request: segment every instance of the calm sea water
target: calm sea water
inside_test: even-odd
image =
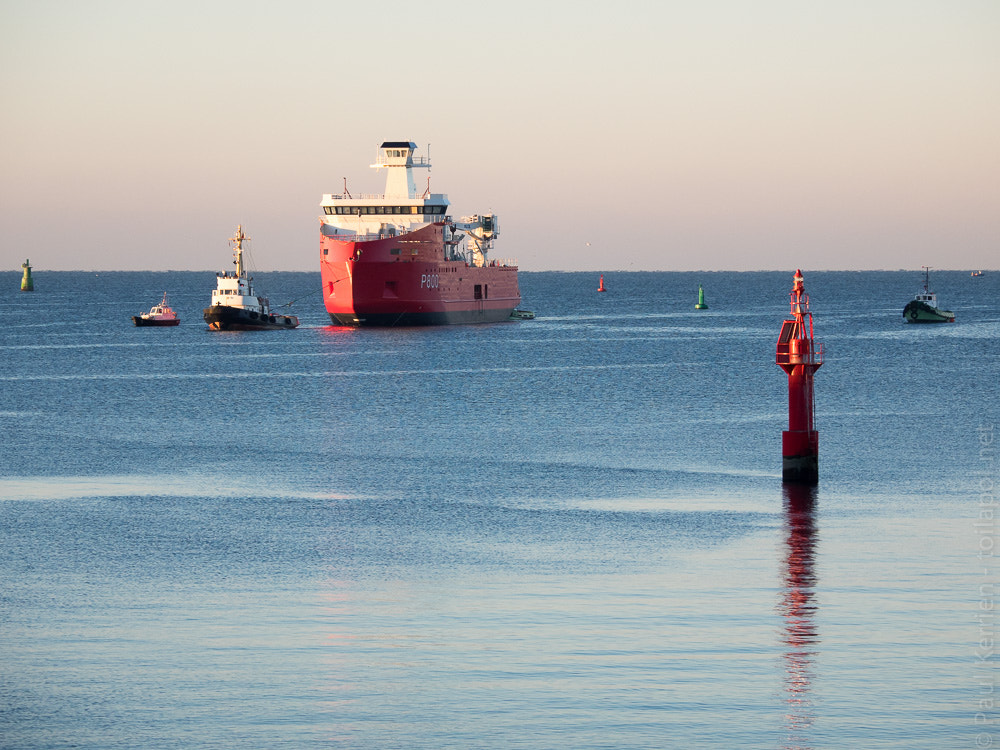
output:
[[[1000,274],[935,273],[931,284],[959,320],[954,325],[906,326],[900,312],[922,283],[918,272],[804,273],[827,362],[817,375],[821,481],[814,492],[781,487],[780,438],[786,419],[786,378],[774,362],[774,342],[787,309],[792,273],[607,273],[602,295],[594,273],[522,273],[523,306],[539,316],[524,323],[430,329],[354,330],[330,327],[320,301],[318,273],[258,274],[273,303],[291,300],[304,325],[295,331],[212,333],[200,319],[214,273],[36,273],[36,292],[19,293],[19,273],[0,274],[0,572],[0,746],[7,748],[966,748],[1000,742],[992,653],[996,531],[992,515],[1000,342]],[[183,320],[176,329],[136,329],[128,318],[157,302],[164,289]],[[702,283],[711,310],[693,310]]]

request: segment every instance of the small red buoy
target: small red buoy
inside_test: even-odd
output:
[[[597,291],[600,292],[605,292],[606,290],[603,279],[603,273],[600,277],[600,279],[599,286]]]

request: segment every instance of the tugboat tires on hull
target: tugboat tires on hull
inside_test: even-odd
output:
[[[904,309],[903,314],[905,320],[909,323],[934,323],[955,322],[955,315],[950,311],[946,311],[929,305],[921,301],[913,300],[908,303]]]
[[[256,312],[222,306],[217,306],[205,308],[203,312],[204,318],[211,330],[262,330],[289,329],[297,327],[300,323],[296,316],[274,316],[260,315]]]

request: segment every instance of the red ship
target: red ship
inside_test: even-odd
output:
[[[496,214],[466,216],[455,222],[448,213],[449,199],[428,189],[418,193],[412,170],[431,167],[428,158],[414,157],[416,143],[393,141],[381,143],[374,169],[387,169],[385,194],[352,196],[345,185],[344,193],[323,195],[320,234],[320,262],[325,306],[334,324],[348,326],[402,326],[485,323],[509,320],[520,302],[517,264],[488,258],[500,230]]]

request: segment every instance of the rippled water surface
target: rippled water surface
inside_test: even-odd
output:
[[[320,301],[318,273],[263,273],[258,280],[274,303],[293,299],[303,325],[295,331],[213,333],[200,320],[214,273],[35,273],[36,292],[18,292],[19,274],[0,274],[0,424],[4,440],[0,471],[0,748],[719,748],[959,748],[1000,741],[993,704],[993,498],[1000,320],[1000,274],[937,273],[931,284],[959,320],[953,325],[906,326],[900,311],[923,282],[917,272],[804,273],[827,362],[816,376],[821,480],[815,491],[781,486],[780,434],[786,422],[786,377],[774,363],[774,343],[787,309],[792,273],[606,273],[604,295],[592,273],[524,273],[521,291],[536,320],[501,325],[357,331],[329,326]],[[157,302],[165,289],[183,322],[175,329],[136,329],[128,318]],[[695,312],[698,284],[705,287],[709,311]]]

